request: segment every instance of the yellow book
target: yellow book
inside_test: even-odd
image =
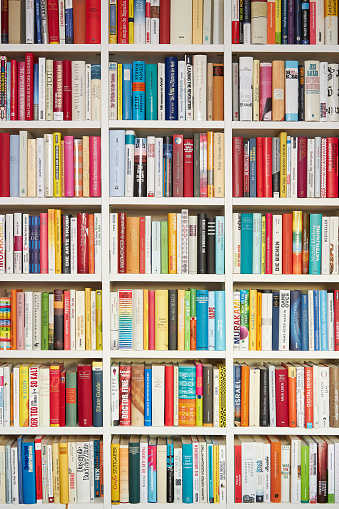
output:
[[[56,208],[55,213],[55,274],[61,274],[62,272],[62,228],[61,221],[62,221],[61,214],[61,210]]]
[[[89,188],[89,136],[84,136],[82,137],[83,143],[83,197],[90,197]]]
[[[55,210],[53,209],[48,209],[48,268],[49,274],[55,274]]]
[[[221,364],[217,364],[217,365],[219,369],[219,426],[222,427],[226,427],[226,368],[225,364],[219,363]]]
[[[259,121],[259,106],[260,74],[260,61],[255,59],[253,61],[253,117],[253,121]]]
[[[203,0],[193,0],[192,9],[192,44],[203,44]]]
[[[178,290],[178,350],[180,351],[184,351],[185,343],[185,290],[179,289]]]
[[[120,503],[120,479],[119,475],[120,455],[119,446],[120,436],[113,436],[111,446],[111,503],[115,505]]]
[[[36,168],[36,139],[27,139],[27,197],[36,197],[37,184],[36,175],[37,175]]]
[[[161,290],[157,289],[159,290],[155,290],[155,350],[168,350],[168,290]]]
[[[54,197],[61,197],[61,170],[60,166],[61,156],[61,133],[53,133],[53,164],[54,186]]]
[[[196,408],[195,425],[198,426],[203,426],[203,397],[201,396],[197,396],[196,399]]]
[[[256,342],[256,350],[261,351],[261,335],[262,315],[262,292],[258,290],[257,295],[257,321]]]
[[[101,290],[96,290],[96,349],[98,350],[102,350],[102,294]]]
[[[91,296],[91,288],[85,288],[85,349],[87,350],[91,350]]]
[[[277,44],[281,44],[281,0],[275,0],[275,43]]]
[[[62,138],[61,143],[61,152],[60,165],[61,183],[61,196],[64,197],[65,197],[65,177],[64,158],[64,141]]]
[[[262,215],[262,241],[261,245],[262,247],[261,266],[261,274],[265,274],[266,268],[266,216],[264,215]]]
[[[212,440],[213,444],[213,485],[214,499],[214,503],[218,503],[220,502],[219,493],[220,486],[219,465],[219,446],[217,441],[214,437]]]
[[[60,436],[54,438],[52,444],[52,463],[53,473],[52,477],[53,481],[53,485],[54,503],[60,503],[60,469],[59,454],[59,450]]]
[[[25,426],[26,428],[29,424],[29,369],[30,363],[25,363],[21,365],[20,364],[19,373],[20,397],[20,412],[19,423],[20,427]]]
[[[149,346],[149,300],[148,289],[144,289],[143,294],[143,344],[143,348],[144,350],[148,350]]]
[[[118,72],[117,89],[118,97],[117,106],[117,110],[118,116],[117,120],[122,120],[122,64],[118,64],[117,66],[118,68]]]
[[[281,132],[279,136],[280,138],[280,198],[287,198],[287,132]]]
[[[213,131],[208,131],[207,134],[207,185],[208,197],[213,197],[214,195],[214,181],[213,160]]]
[[[177,217],[176,213],[168,213],[168,254],[169,270],[169,274],[177,274]]]
[[[249,350],[256,350],[256,341],[257,319],[257,290],[250,289],[249,296]]]
[[[224,133],[214,133],[213,140],[213,153],[213,166],[214,188],[214,197],[221,198],[225,197],[225,174],[224,151]]]
[[[324,0],[324,19],[325,24],[324,35],[324,44],[328,45],[333,44],[338,44],[338,0]]]
[[[59,447],[59,458],[60,480],[60,504],[69,504],[69,491],[68,468],[68,436],[62,436],[60,440]]]
[[[129,44],[134,44],[134,0],[128,0],[128,21],[129,19],[128,26]]]

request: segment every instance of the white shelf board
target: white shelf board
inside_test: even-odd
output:
[[[280,275],[270,274],[233,274],[233,282],[235,283],[239,282],[243,283],[247,282],[252,283],[252,282],[275,283],[281,284],[286,283],[292,284],[301,283],[328,283],[339,284],[339,275],[321,275],[299,274],[301,275],[293,274],[284,274]]]
[[[94,503],[96,508],[96,509],[100,509],[104,507],[103,498],[97,498],[93,502],[83,503],[77,502],[79,503],[60,504],[62,503],[53,503],[53,509],[66,509],[66,508],[70,509],[74,508],[85,509],[92,509]],[[36,503],[36,504],[19,504],[20,509],[22,508],[33,509],[41,509],[42,505],[40,502],[40,504]],[[11,504],[4,504],[2,509],[6,509],[6,505],[13,505]],[[124,508],[128,504],[124,504]],[[112,508],[117,506],[112,505]]]
[[[101,198],[65,198],[67,197],[61,198],[15,198],[1,198],[0,205],[1,207],[10,206],[20,207],[21,206],[28,206],[65,207],[63,206],[75,208],[82,207],[101,207]]]
[[[339,122],[312,122],[298,121],[294,122],[286,121],[279,121],[275,122],[271,121],[232,121],[232,130],[279,130],[283,131],[292,130],[316,130],[317,132],[323,130],[337,130],[339,126]]]
[[[210,45],[186,44],[159,44],[155,45],[149,44],[109,44],[109,52],[114,54],[117,53],[141,53],[145,54],[154,53],[158,53],[162,54],[167,53],[189,53],[193,54],[204,53],[224,53],[224,45],[222,44],[215,45],[211,44]]]
[[[2,46],[2,53],[20,52],[24,53],[28,51],[33,52],[46,52],[62,54],[63,53],[100,53],[102,45],[98,44],[37,44],[7,44]]]
[[[0,281],[8,281],[31,282],[102,282],[101,274],[0,274]]]
[[[216,282],[225,282],[225,275],[207,274],[198,274],[194,275],[186,274],[111,274],[109,279],[113,282],[133,282],[133,281],[154,283],[158,282],[171,283],[169,282],[186,283],[192,283],[207,282],[211,283]]]
[[[103,435],[103,427],[78,427],[80,426],[71,427],[67,426],[63,427],[26,427],[13,426],[9,427],[1,427],[3,434],[8,435]]]
[[[290,44],[286,45],[280,44],[270,44],[264,45],[256,44],[232,44],[232,53],[243,53],[247,54],[258,53],[288,54],[292,54],[294,53],[298,55],[305,53],[305,54],[312,53],[320,53],[322,54],[331,53],[338,54],[338,45],[304,45]]]
[[[211,436],[215,435],[224,436],[226,435],[226,428],[215,427],[195,426],[194,427],[166,426],[161,427],[157,426],[111,426],[111,434],[134,435],[141,435],[145,434],[153,436],[164,435],[181,435],[179,436],[188,435],[207,435]]]
[[[224,121],[178,121],[138,120],[134,120],[125,120],[109,121],[109,129],[122,129],[126,128],[135,130],[137,132],[138,129],[154,129],[201,129],[205,130],[220,129],[224,129]]]
[[[328,208],[339,209],[339,200],[336,198],[233,198],[232,203],[234,209],[239,210],[244,209],[248,210],[260,208],[271,208],[275,211],[281,209],[291,209],[298,210],[306,208]]]
[[[121,208],[125,207],[130,208],[136,208],[145,207],[150,208],[152,207],[165,209],[168,207],[201,208],[222,208],[225,204],[225,198],[210,198],[178,197],[179,198],[170,197],[154,198],[156,197],[138,198],[114,197],[110,197],[109,202],[111,206]]]
[[[306,505],[305,503],[277,503],[279,504],[275,503],[269,502],[271,503],[264,503],[264,507],[277,507],[280,509],[301,509],[310,506],[314,507],[313,506],[317,509],[326,509],[332,504],[322,504],[318,503],[314,504],[310,504]],[[226,508],[232,507],[235,509],[248,509],[248,503],[236,503],[228,502]],[[111,508],[115,507],[117,506],[111,506],[113,507]],[[126,504],[124,504],[125,508]]]
[[[26,130],[37,129],[53,129],[56,131],[64,129],[79,129],[83,130],[90,129],[101,129],[101,121],[23,121],[19,120],[17,121],[0,121],[0,129],[22,129]]]
[[[188,351],[166,350],[165,351],[153,350],[134,351],[128,350],[111,350],[111,359],[119,359],[123,358],[132,359],[140,359],[144,360],[148,362],[150,358],[151,359],[159,359],[169,361],[171,359],[225,359],[225,351],[208,351],[204,350]]]
[[[84,350],[86,351],[75,350],[77,351],[63,350],[40,350],[36,351],[20,350],[0,350],[0,359],[45,359],[50,358],[61,359],[83,359],[81,358],[91,359],[102,358],[103,354],[102,350],[95,351]]]
[[[292,351],[289,350],[285,351],[234,351],[233,359],[251,359],[256,360],[273,359],[277,359],[287,361],[296,359],[297,360],[301,360],[303,361],[311,359],[339,359],[339,351]]]
[[[234,434],[237,435],[301,435],[339,435],[339,428],[332,428],[328,427],[324,428],[310,428],[310,429],[298,427],[294,428],[286,427],[234,427]]]

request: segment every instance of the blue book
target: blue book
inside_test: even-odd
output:
[[[148,503],[156,503],[157,501],[157,437],[149,437],[148,446]]]
[[[23,473],[22,475],[23,470],[22,465],[22,440],[25,436],[18,436],[17,441],[18,462],[18,482],[19,500],[19,504],[23,504]]]
[[[11,62],[7,62],[7,106],[7,120],[9,120],[11,119],[10,115],[11,103]]]
[[[207,449],[207,464],[208,486],[208,502],[210,503],[214,503],[214,496],[213,475],[213,445],[211,439],[211,437],[206,437]]]
[[[320,319],[320,323],[319,327],[320,331],[320,350],[324,351],[328,351],[328,346],[327,323],[327,290],[321,290],[319,291],[320,295],[320,310],[319,315]]]
[[[261,274],[261,258],[262,252],[261,254],[262,240],[262,218],[261,213],[253,213],[253,239],[252,243],[253,247],[252,272],[254,274]]]
[[[310,214],[310,237],[309,260],[309,274],[316,275],[321,273],[321,248],[322,226],[322,214]]]
[[[152,426],[152,370],[151,366],[146,365],[144,372],[145,379],[144,386],[144,426]]]
[[[132,64],[127,63],[122,65],[122,110],[123,120],[130,120],[133,118],[132,107]]]
[[[19,172],[20,156],[19,158],[20,150],[20,135],[10,135],[10,197],[19,197]]]
[[[33,116],[34,120],[38,120],[39,116],[38,109],[39,111],[39,67],[38,63],[34,63],[33,70]]]
[[[307,351],[309,350],[308,329],[308,295],[305,291],[305,293],[301,293],[301,322],[302,328],[301,326],[302,336],[302,351]]]
[[[239,363],[236,363],[233,368],[234,374],[234,423],[240,425],[241,419],[241,367]]]
[[[291,290],[290,295],[290,304],[291,308],[290,313],[290,349],[295,351],[302,350],[302,328],[301,311],[301,290]]]
[[[252,274],[252,264],[253,242],[253,213],[241,213],[241,242],[240,265],[240,274]]]
[[[158,103],[157,101],[158,93],[157,64],[146,64],[146,120],[158,120]]]
[[[166,57],[165,60],[165,120],[178,120],[178,98],[177,100],[178,92],[178,57]]]
[[[288,0],[281,0],[281,43],[284,44],[288,44]]]
[[[225,291],[215,291],[215,316],[216,316],[215,349],[217,351],[223,351],[226,349],[225,328]]]
[[[146,32],[145,28],[146,24],[146,4],[145,0],[134,0],[134,44],[146,44]]]
[[[279,291],[273,291],[273,298],[272,319],[272,350],[279,350]]]
[[[302,32],[301,36],[301,42],[302,44],[306,44],[308,45],[310,43],[309,38],[310,17],[309,6],[309,1],[308,1],[303,0],[301,4],[301,25],[305,25],[305,19],[308,26],[307,35],[305,39]]]
[[[208,291],[208,350],[215,350],[216,347],[215,342],[216,320],[215,297],[215,291]]]
[[[314,316],[314,350],[320,351],[318,350],[322,349],[320,347],[320,322],[319,318],[320,302],[319,290],[314,290],[313,293]]]
[[[36,504],[36,490],[35,467],[35,447],[34,436],[26,436],[22,441],[22,468],[23,504]]]
[[[110,157],[109,161],[110,183],[110,197],[124,197],[125,189],[125,130],[109,130],[109,149]]]
[[[73,21],[73,6],[72,2],[68,0],[69,1],[66,0],[65,5],[65,44],[73,44],[74,42]]]
[[[100,496],[100,440],[95,438],[94,439],[94,486],[95,490],[94,492],[95,498],[99,498]]]
[[[224,216],[215,216],[215,233],[216,231],[215,238],[215,274],[225,274],[225,255],[224,232]]]
[[[102,364],[96,363],[93,365],[92,363],[92,387],[93,419],[93,427],[103,427],[103,377]]]
[[[302,33],[301,26],[301,12],[302,0],[295,0],[295,24],[294,22],[295,28],[295,44],[301,44],[301,31]]]
[[[193,450],[191,441],[191,437],[182,437],[182,499],[183,503],[193,503]]]
[[[37,44],[42,44],[42,38],[41,19],[41,11],[40,0],[35,0],[35,11],[36,31],[36,40]]]
[[[250,197],[256,197],[256,138],[251,138],[249,141],[249,162],[250,166],[249,170],[250,174]]]
[[[8,437],[8,441],[5,445],[5,477],[6,499],[6,504],[12,504],[12,471],[11,464],[12,466],[11,453],[11,446],[14,441],[14,439]]]
[[[146,116],[145,99],[145,62],[141,61],[133,61],[133,89],[132,98],[133,116],[133,120],[145,120]]]
[[[196,339],[196,350],[208,350],[208,290],[196,290],[196,317],[197,315],[196,324],[196,332],[197,330]]]

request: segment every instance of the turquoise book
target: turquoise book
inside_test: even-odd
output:
[[[224,351],[226,348],[225,323],[225,291],[215,291],[215,304],[216,318],[215,323],[216,321],[215,332],[215,351]]]
[[[23,498],[23,504],[36,504],[36,490],[35,467],[35,447],[34,436],[25,436],[22,442],[22,476]]]
[[[193,450],[191,441],[191,437],[182,437],[182,499],[183,503],[193,503]]]
[[[145,62],[141,61],[133,61],[133,73],[132,96],[133,120],[145,120]]]
[[[196,325],[197,336],[196,339],[196,346],[197,350],[208,350],[208,290],[196,290],[196,318],[197,316]]]
[[[251,274],[252,272],[253,243],[253,214],[249,213],[241,213],[241,242],[240,265],[240,274]]]
[[[225,259],[225,255],[224,232],[224,216],[216,216],[215,219],[216,223],[215,236],[215,274],[225,274],[225,265],[224,267]]]
[[[262,218],[261,213],[253,213],[253,249],[252,272],[254,274],[261,274],[261,265],[262,243]]]
[[[208,495],[208,502],[210,503],[214,503],[213,477],[213,444],[211,438],[212,437],[206,437],[207,449],[207,463]]]
[[[319,326],[320,332],[320,350],[325,351],[329,350],[328,349],[328,345],[327,324],[327,316],[328,312],[327,307],[327,290],[321,290],[319,291],[320,297],[320,310],[319,314],[320,318],[320,322]]]
[[[158,93],[157,64],[146,64],[146,120],[158,120],[158,101],[157,99]]]
[[[309,274],[316,275],[321,274],[321,243],[322,221],[322,214],[310,214],[310,238],[309,261]]]
[[[124,63],[122,66],[122,110],[123,120],[132,120],[132,64]]]

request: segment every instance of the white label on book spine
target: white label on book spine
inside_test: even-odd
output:
[[[289,340],[290,318],[290,290],[280,290],[279,293],[279,350],[289,350]]]

